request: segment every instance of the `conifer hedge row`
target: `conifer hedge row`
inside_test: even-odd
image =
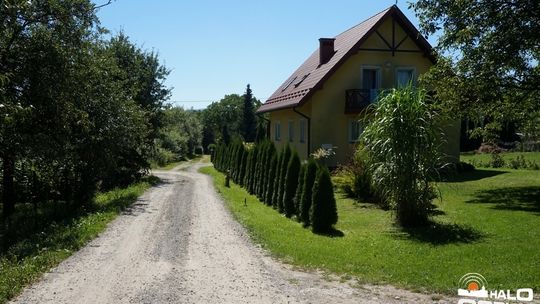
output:
[[[296,151],[292,151],[288,144],[279,153],[271,141],[266,140],[262,142],[249,146],[240,141],[235,141],[228,145],[222,144],[216,147],[212,156],[212,162],[217,170],[226,174],[237,184],[244,187],[249,193],[257,196],[261,202],[272,207],[290,218],[294,217],[306,227],[310,225],[314,232],[328,232],[337,221],[338,217],[332,182],[327,168],[319,165],[311,158],[303,165]]]

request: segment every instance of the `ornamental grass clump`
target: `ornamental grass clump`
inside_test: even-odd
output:
[[[440,130],[436,125],[438,119],[424,91],[415,89],[410,85],[404,88],[392,90],[382,97],[373,107],[373,115],[368,115],[366,119],[366,126],[361,137],[361,150],[365,155],[372,185],[381,196],[396,212],[397,222],[404,227],[421,226],[428,223],[428,217],[433,208],[432,200],[437,197],[433,182],[436,172],[437,165],[441,164],[438,142],[442,139]]]

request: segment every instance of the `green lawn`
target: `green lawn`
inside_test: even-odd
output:
[[[50,215],[41,213],[41,222],[48,222],[43,230],[22,237],[6,251],[0,251],[0,303],[4,303],[21,291],[24,286],[38,279],[41,275],[57,265],[94,238],[107,227],[108,223],[114,219],[122,210],[131,204],[147,189],[158,182],[157,177],[149,177],[143,181],[123,189],[117,189],[97,195],[91,212],[79,212],[70,216],[65,216],[63,220],[51,221]],[[19,213],[28,206],[20,205],[17,210]],[[51,210],[44,210],[45,213]]]
[[[218,189],[235,217],[247,227],[254,239],[284,261],[301,267],[321,269],[347,277],[354,276],[361,282],[378,283],[387,283],[417,291],[455,293],[458,281],[465,273],[474,272],[482,273],[489,282],[488,288],[512,289],[526,287],[540,290],[540,191],[540,172],[523,170],[479,170],[461,176],[454,181],[441,183],[442,202],[437,202],[440,210],[431,228],[404,231],[394,226],[391,212],[381,210],[368,204],[358,203],[337,194],[339,221],[335,228],[344,233],[343,237],[330,237],[314,234],[293,220],[288,219],[261,203],[243,189],[231,183],[231,188],[224,188],[224,176],[212,167],[201,168],[201,171],[212,176]],[[247,208],[243,203],[247,197]]]
[[[516,159],[520,155],[522,155],[526,161],[533,161],[540,165],[540,152],[504,152],[500,154],[507,163],[511,159]],[[491,154],[486,153],[480,154],[466,153],[462,153],[460,157],[461,161],[471,163],[488,163],[491,159]]]

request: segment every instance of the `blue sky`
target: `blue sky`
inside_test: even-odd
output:
[[[122,30],[138,45],[149,50],[155,50],[164,64],[172,70],[165,85],[173,88],[171,102],[186,108],[200,109],[230,93],[243,94],[246,84],[250,83],[255,96],[263,101],[318,47],[318,38],[334,36],[394,4],[396,0],[340,0],[336,1],[312,0],[291,0],[257,1],[235,0],[226,1],[208,0],[115,0],[112,4],[97,11],[102,25],[114,33]],[[402,0],[397,5],[416,26],[417,20],[406,1]],[[96,4],[103,3],[107,0],[93,0]],[[435,43],[430,36],[430,43]]]

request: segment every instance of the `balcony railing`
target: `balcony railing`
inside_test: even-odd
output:
[[[346,91],[346,95],[345,114],[355,114],[359,113],[372,103],[376,101],[377,98],[380,93],[380,90],[374,89],[351,89]]]

